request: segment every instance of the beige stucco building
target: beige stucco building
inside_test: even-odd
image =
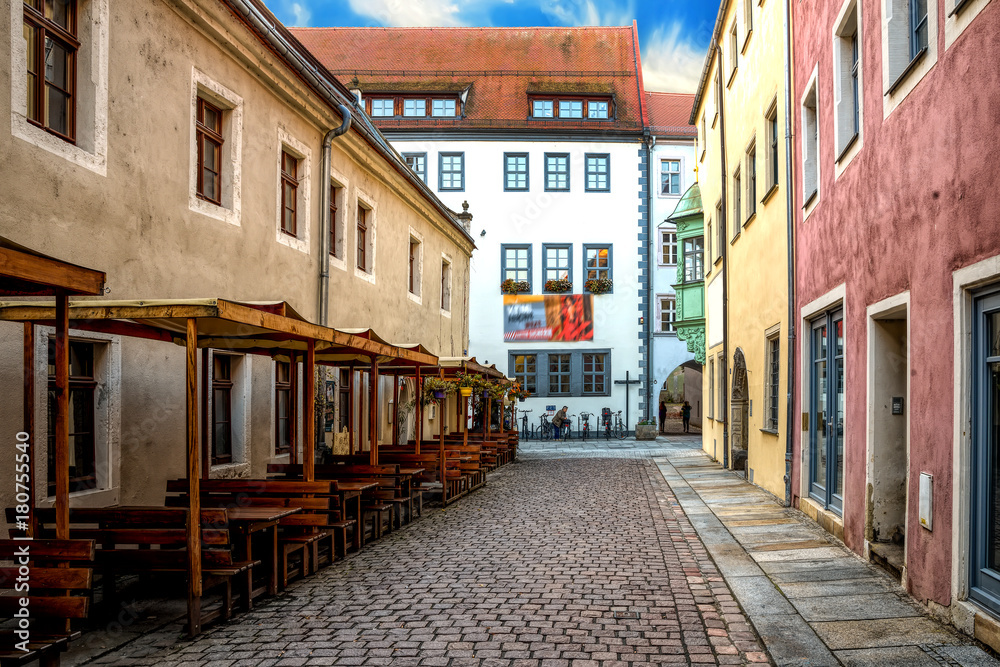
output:
[[[465,227],[411,171],[353,102],[348,89],[328,76],[256,0],[77,0],[75,21],[44,13],[18,0],[0,0],[0,53],[11,65],[0,69],[0,114],[10,117],[9,130],[0,131],[1,236],[40,252],[107,272],[107,298],[118,300],[221,298],[250,301],[287,301],[304,319],[338,328],[371,328],[389,343],[419,343],[438,356],[461,356],[467,348],[469,262],[475,244]],[[184,476],[184,347],[113,335],[76,331],[79,390],[76,446],[94,451],[71,461],[79,484],[73,502],[99,505],[162,503],[165,479]],[[302,408],[277,408],[285,369],[269,359],[214,351],[210,362],[212,382],[225,380],[230,403],[228,453],[218,458],[211,475],[263,475],[267,464],[287,459],[279,444],[291,419],[301,424]],[[6,433],[16,433],[21,422],[22,326],[0,322],[0,383],[5,389],[0,419]],[[36,370],[38,443],[46,443],[47,329],[39,328]],[[345,133],[330,137],[329,167],[324,157],[324,136],[343,125],[347,108],[352,121]],[[339,392],[342,373],[333,372],[326,392]],[[45,479],[46,457],[38,451],[39,479]],[[31,77],[34,71],[49,73],[47,87]],[[334,413],[334,432],[345,416]],[[213,411],[213,429],[223,418]],[[383,407],[393,393],[383,390]]]
[[[731,467],[745,469],[750,480],[779,497],[785,497],[788,304],[787,180],[785,147],[784,36],[782,3],[723,1],[690,120],[698,129],[698,179],[705,211],[706,264],[706,363],[703,390],[704,406],[703,445],[706,452]]]

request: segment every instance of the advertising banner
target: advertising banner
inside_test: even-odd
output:
[[[505,295],[503,299],[504,315],[504,342],[555,341],[593,341],[593,297],[589,294],[572,294],[570,295]]]

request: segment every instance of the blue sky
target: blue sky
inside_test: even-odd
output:
[[[647,89],[672,92],[695,92],[720,0],[288,0],[265,0],[266,5],[287,26],[536,26],[631,25],[633,18],[638,22],[644,82]]]

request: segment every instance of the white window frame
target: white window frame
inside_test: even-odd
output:
[[[358,187],[351,211],[351,219],[353,223],[353,232],[351,236],[354,242],[351,246],[351,253],[354,275],[359,278],[374,285],[376,284],[376,269],[377,227],[378,223],[377,206],[375,199]],[[360,204],[369,211],[366,217],[366,263],[369,270],[365,271],[358,268],[356,260],[357,244],[357,208]]]
[[[802,128],[800,135],[800,165],[802,190],[801,194],[805,218],[814,210],[821,197],[821,161],[819,156],[821,145],[821,125],[819,111],[819,93],[817,81],[818,68],[815,68],[806,85],[800,101],[801,122]]]
[[[192,67],[189,156],[189,210],[238,227],[241,225],[242,160],[243,125],[243,98],[196,68]],[[222,111],[222,135],[224,140],[221,158],[221,205],[197,197],[198,167],[198,153],[196,123],[198,98],[204,99]]]
[[[659,160],[659,178],[657,190],[658,196],[662,198],[670,198],[677,199],[684,195],[685,190],[682,175],[684,172],[684,160],[680,157],[661,157]],[[665,173],[670,174],[676,177],[678,184],[678,194],[666,194],[662,192],[663,174]],[[665,162],[676,162],[678,166],[678,171],[674,172],[664,171]]]
[[[423,236],[411,227],[409,227],[409,233],[407,243],[407,259],[406,263],[407,273],[407,279],[406,283],[408,299],[421,306],[422,302],[423,259],[424,243]],[[415,241],[418,246],[416,262],[416,267],[415,292],[409,291],[409,257],[410,247]]]
[[[864,113],[864,92],[863,24],[860,0],[845,0],[832,30],[833,56],[834,132],[836,159],[835,177],[838,177],[858,153],[863,145]],[[856,101],[854,92],[852,70],[853,52],[852,35],[857,34],[858,54],[858,88]],[[854,133],[854,118],[855,104],[858,116],[858,131]]]
[[[992,0],[964,0],[956,12],[956,3],[962,0],[945,0],[945,48],[949,49],[963,32]]]
[[[27,91],[24,74],[27,68],[27,45],[23,36],[24,4],[19,1],[10,1],[10,24],[7,33],[10,39],[11,87],[10,105],[12,135],[103,177],[107,175],[109,63],[109,0],[80,0],[77,11],[78,37],[81,44],[76,56],[75,100],[76,128],[75,144],[68,142],[29,122],[27,118]]]
[[[278,144],[275,151],[275,185],[276,189],[275,210],[275,221],[276,239],[279,243],[309,255],[312,220],[310,207],[311,201],[311,149],[304,143],[299,141],[283,128],[279,126],[277,130]],[[296,173],[298,184],[296,191],[296,235],[294,236],[282,231],[282,213],[281,207],[282,195],[281,163],[283,150],[299,159]]]
[[[440,314],[445,317],[451,318],[453,303],[453,290],[454,262],[450,254],[441,252],[442,268],[442,276],[441,285],[444,292],[439,303],[440,307]]]
[[[393,98],[377,97],[372,97],[372,112],[371,116],[374,118],[390,118],[395,116],[394,107],[395,100]],[[381,113],[375,113],[376,109],[375,105],[377,101],[382,103],[382,111],[385,111],[385,102],[389,102],[389,114]]]
[[[71,339],[96,343],[104,348],[94,359],[94,370],[98,385],[95,394],[95,462],[97,488],[69,493],[74,507],[103,507],[121,501],[122,385],[122,341],[121,336],[70,329],[67,336]],[[54,327],[36,326],[35,345],[35,487],[34,492],[37,507],[54,507],[55,498],[48,495],[47,475],[48,471],[48,343],[56,336]],[[167,416],[163,410],[151,414],[140,424],[144,428],[153,428],[162,425]]]
[[[232,389],[231,397],[232,455],[230,463],[211,464],[208,477],[212,479],[221,478],[244,477],[249,475],[251,466],[251,420],[252,354],[236,354],[225,351],[210,349],[207,374],[210,392],[213,378],[214,356],[218,353],[231,357]],[[214,415],[211,394],[209,394],[206,420],[209,425],[213,424]],[[211,440],[200,444],[204,448],[211,449]],[[272,445],[274,435],[272,427]],[[274,410],[272,405],[272,418]]]
[[[676,336],[677,307],[676,296],[674,293],[663,293],[656,295],[656,332],[661,335]],[[662,317],[664,312],[663,305],[664,301],[669,301],[673,306],[669,311],[674,315],[670,322],[674,330],[665,330],[663,327]]]
[[[659,230],[658,264],[661,266],[676,266],[678,259],[678,246],[676,228],[671,226]],[[665,238],[669,235],[673,237],[671,242],[672,246],[672,261],[665,261],[663,254],[663,245],[669,240]]]
[[[902,102],[937,62],[938,8],[938,0],[927,0],[927,10],[928,41],[926,52],[914,59],[910,59],[909,24],[909,0],[882,0],[882,27],[883,118],[887,118]]]

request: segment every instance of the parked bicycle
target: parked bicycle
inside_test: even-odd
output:
[[[624,439],[627,435],[627,427],[621,418],[622,411],[618,410],[614,415],[614,426],[612,429],[612,435],[619,439]]]
[[[521,410],[522,415],[521,419],[520,436],[525,439],[528,439],[531,432],[528,418],[527,413],[533,412],[531,410]]]
[[[551,423],[548,419],[547,415],[543,414],[539,416],[539,425],[533,433],[533,439],[544,440],[548,440],[552,438],[553,434],[553,427]]]
[[[578,432],[579,431],[583,440],[587,440],[590,435],[590,428],[589,419],[592,413],[585,412],[581,412],[580,417],[582,420],[582,426],[578,428]]]

